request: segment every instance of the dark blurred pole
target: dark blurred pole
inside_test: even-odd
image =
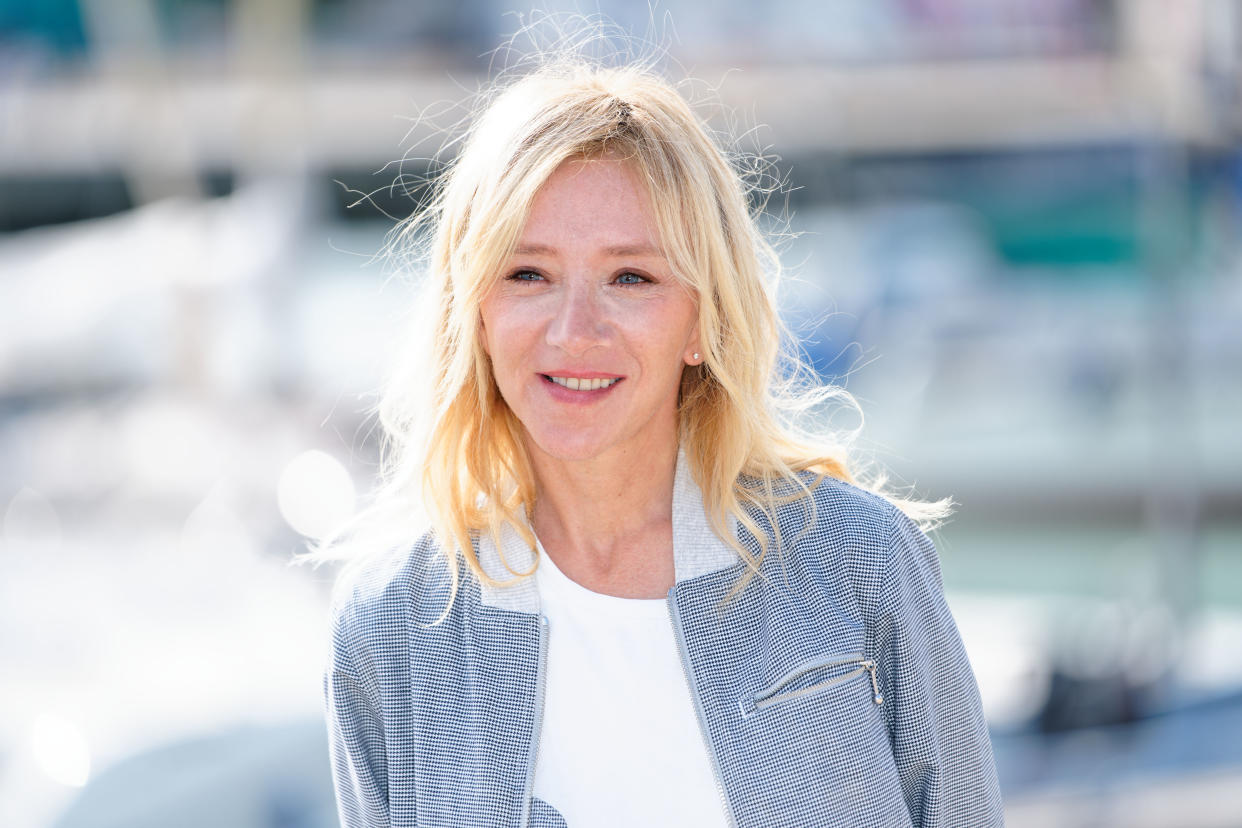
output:
[[[1140,255],[1148,280],[1149,314],[1148,336],[1151,470],[1144,503],[1144,517],[1157,551],[1158,588],[1176,620],[1176,636],[1182,640],[1199,606],[1201,492],[1195,433],[1194,383],[1189,340],[1191,314],[1188,304],[1195,265],[1191,165],[1193,144],[1206,138],[1187,129],[1187,110],[1204,100],[1197,68],[1202,56],[1204,36],[1201,26],[1187,25],[1188,31],[1179,39],[1176,25],[1161,48],[1134,52],[1138,79],[1150,84],[1153,92],[1144,130],[1147,137],[1139,155],[1138,187]],[[1172,8],[1145,4],[1152,15],[1144,32],[1149,38],[1157,33],[1156,27]],[[1185,7],[1187,12],[1202,11],[1207,6]],[[1165,19],[1169,24],[1183,22],[1183,18]]]
[[[1141,220],[1143,224],[1143,258],[1150,283],[1150,384],[1152,471],[1144,511],[1161,559],[1161,579],[1167,601],[1184,628],[1197,606],[1200,563],[1198,536],[1201,498],[1195,432],[1193,368],[1188,340],[1190,320],[1187,281],[1193,277],[1188,195],[1189,183],[1187,148],[1163,137],[1154,137],[1141,156]]]

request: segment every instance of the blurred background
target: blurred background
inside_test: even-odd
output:
[[[820,373],[849,387],[868,416],[860,445],[924,496],[954,496],[961,508],[937,536],[947,591],[977,673],[993,735],[1010,826],[1242,826],[1242,3],[1237,0],[664,0],[656,10],[604,0],[593,6],[622,28],[667,44],[672,58],[716,93],[749,148],[769,148],[791,190],[771,205],[789,218],[784,312]],[[72,828],[171,826],[322,828],[336,825],[319,696],[330,571],[288,567],[290,556],[360,505],[376,470],[378,426],[366,417],[417,280],[373,260],[393,222],[415,208],[410,191],[462,112],[454,106],[486,78],[493,50],[523,22],[498,0],[0,0],[0,826]]]

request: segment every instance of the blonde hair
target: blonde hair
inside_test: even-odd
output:
[[[431,340],[411,350],[412,369],[397,372],[377,408],[386,440],[381,490],[372,508],[313,552],[315,558],[339,557],[331,548],[356,526],[413,514],[421,500],[451,574],[451,596],[457,595],[462,561],[478,580],[498,585],[481,567],[472,540],[485,531],[496,537],[506,523],[535,547],[528,521],[537,491],[520,424],[499,394],[480,335],[480,304],[513,252],[536,192],[563,162],[605,156],[627,160],[646,189],[669,268],[696,297],[703,364],[684,368],[679,404],[680,442],[716,533],[733,544],[749,567],[732,594],[745,587],[768,551],[767,537],[751,516],[754,508],[772,515],[779,502],[808,497],[819,476],[827,475],[880,491],[883,481],[860,482],[851,466],[846,441],[799,425],[803,414],[831,401],[853,404],[845,389],[819,384],[798,357],[776,311],[773,287],[781,269],[778,256],[758,225],[763,190],[747,183],[758,169],[717,139],[675,87],[641,62],[612,67],[576,55],[552,60],[498,88],[466,134],[459,155],[438,175],[431,203],[399,227],[393,241],[399,249],[419,251],[426,261],[425,309],[431,316],[412,326]],[[886,495],[926,526],[947,513],[949,501],[929,503]],[[731,515],[759,541],[759,556],[751,555],[727,529]],[[420,393],[413,378],[421,368],[431,383]]]

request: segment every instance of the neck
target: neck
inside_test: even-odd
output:
[[[578,461],[568,461],[546,455],[533,446],[529,447],[537,488],[537,501],[531,521],[545,551],[569,578],[594,591],[623,597],[662,598],[675,581],[672,539],[672,499],[678,448],[675,432],[668,439],[642,448]]]

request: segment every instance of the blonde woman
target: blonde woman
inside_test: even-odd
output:
[[[398,381],[382,412],[389,439],[387,508],[427,510],[427,533],[353,568],[338,585],[325,693],[336,793],[343,826],[366,826],[989,826],[1002,824],[1000,796],[975,680],[942,592],[936,552],[915,521],[935,516],[937,505],[897,500],[853,482],[847,457],[829,440],[795,431],[781,412],[823,390],[790,391],[777,377],[779,325],[766,282],[777,263],[753,219],[743,178],[674,87],[641,67],[607,68],[571,60],[543,66],[504,87],[477,118],[430,206],[409,229],[431,228],[428,287],[435,317],[429,349],[413,358],[431,374],[429,402]]]

